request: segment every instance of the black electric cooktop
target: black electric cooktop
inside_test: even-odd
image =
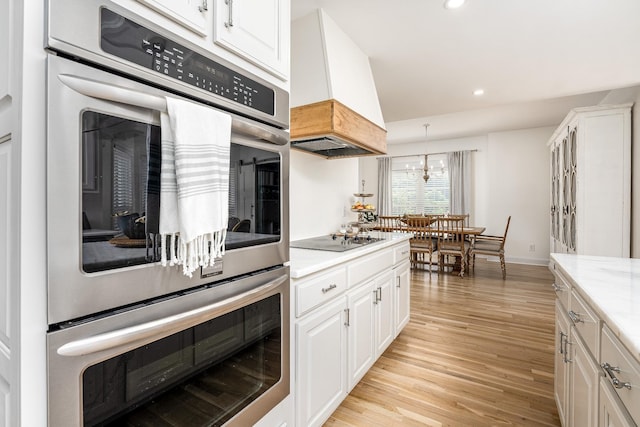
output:
[[[337,236],[327,235],[294,241],[290,242],[290,247],[295,248],[317,250],[337,252],[343,252],[348,250],[360,248],[385,239],[382,238],[377,238],[369,236],[361,236],[344,238],[344,236]]]

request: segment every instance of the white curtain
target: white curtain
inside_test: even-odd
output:
[[[466,214],[470,212],[471,204],[471,151],[460,151],[448,153],[448,163],[450,182],[450,208],[449,212],[453,214]]]
[[[391,157],[382,157],[378,159],[378,202],[377,209],[378,215],[391,215],[392,209],[391,181],[392,171],[392,161]]]

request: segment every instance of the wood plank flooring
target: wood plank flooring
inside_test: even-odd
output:
[[[547,267],[507,264],[507,280],[502,280],[499,264],[478,259],[474,273],[463,278],[446,273],[428,275],[422,270],[412,270],[411,285],[411,321],[324,425],[328,427],[363,426],[560,426],[553,394],[554,346],[554,293],[551,288],[552,276]]]

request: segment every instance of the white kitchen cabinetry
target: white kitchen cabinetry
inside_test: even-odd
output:
[[[273,74],[283,80],[288,79],[289,73],[290,0],[214,0],[214,42]]]
[[[604,378],[607,383],[604,387],[613,393],[611,398],[609,407],[614,413],[617,412],[625,415],[623,419],[627,418],[632,419],[634,423],[640,423],[640,361],[631,355],[631,354],[616,336],[609,327],[605,325],[602,329],[602,344],[600,360],[600,365],[605,373]]]
[[[631,104],[578,108],[571,111],[552,136],[549,142],[551,153],[551,215],[550,219],[551,241],[551,252],[624,257],[628,257],[630,253],[631,163]]]
[[[375,284],[376,299],[374,309],[376,355],[376,359],[382,354],[391,343],[395,337],[394,330],[394,286],[395,282],[394,278],[393,271],[387,271],[376,278],[374,282]]]
[[[357,384],[393,340],[405,323],[396,323],[397,318],[408,318],[408,291],[401,301],[397,298],[397,289],[408,290],[408,251],[396,251],[407,246],[406,239],[392,246],[384,245],[378,250],[352,250],[350,255],[335,254],[335,263],[322,261],[323,267],[297,278],[296,254],[303,254],[311,259],[317,255],[310,251],[291,251],[292,283],[295,295],[295,344],[295,389],[296,425],[308,427],[321,425],[327,420],[353,387]],[[402,306],[403,313],[396,312],[398,306]],[[404,286],[397,288],[398,278]],[[360,256],[353,256],[359,252],[365,252]]]
[[[569,405],[569,411],[568,418],[571,426],[590,427],[597,427],[598,417],[598,392],[600,372],[598,365],[594,362],[593,357],[574,328],[571,335],[570,358],[570,366]]]
[[[410,317],[410,263],[408,262],[409,250],[409,245],[407,244],[396,249],[395,254],[394,272],[395,288],[394,305],[395,303],[395,312],[394,337],[397,337],[401,330],[408,324]]]
[[[560,419],[563,426],[569,426],[568,414],[569,382],[569,361],[568,352],[570,325],[568,317],[564,308],[558,299],[556,300],[555,353],[555,364],[554,393]]]
[[[349,348],[348,363],[348,390],[350,391],[360,380],[373,364],[376,358],[375,331],[375,308],[378,292],[375,286],[375,281],[371,280],[348,293],[348,308],[349,312],[348,335]]]
[[[347,331],[345,327],[346,319],[346,298],[342,296],[311,313],[303,319],[296,323],[296,374],[295,378],[296,402],[296,412],[297,426],[320,426],[340,404],[347,394]]]
[[[137,0],[145,5],[153,9],[189,29],[200,36],[206,36],[208,32],[207,29],[208,0]]]
[[[637,276],[634,268],[624,264],[619,270],[609,264],[624,258],[594,257],[581,257],[573,255],[552,254],[553,260],[550,267],[555,277],[554,289],[556,293],[555,384],[554,391],[560,419],[564,427],[636,426],[640,417],[640,389],[634,385],[640,384],[640,366],[634,330],[637,326],[637,309],[634,300],[640,285],[631,278]],[[613,333],[608,322],[612,319],[623,321],[627,328],[622,330],[616,323],[612,327],[619,332]],[[631,337],[629,343],[634,350],[632,354],[621,341],[620,336]],[[561,260],[571,268],[561,270],[555,259]],[[616,296],[621,293],[629,299],[624,303]],[[581,281],[588,284],[587,290],[581,286]],[[574,279],[574,275],[580,278],[580,283]]]
[[[636,427],[636,425],[633,421],[608,382],[606,378],[602,377],[600,381],[600,421],[599,426],[604,427]]]
[[[581,298],[572,290],[569,307],[565,307],[560,300],[556,300],[556,338],[555,377],[554,392],[560,418],[563,426],[590,427],[596,427],[598,420],[598,384],[600,373],[594,354],[598,354],[597,347],[597,333],[599,329],[599,320],[581,304],[577,303]],[[596,341],[587,333],[596,330]],[[585,342],[592,344],[591,348]]]

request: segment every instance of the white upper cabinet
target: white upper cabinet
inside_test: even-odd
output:
[[[283,80],[287,80],[289,76],[290,0],[214,0],[214,42]]]
[[[211,0],[138,0],[138,1],[164,15],[175,21],[199,35],[203,37],[207,35],[207,25],[208,3]]]
[[[630,257],[631,198],[631,104],[606,105],[573,109],[548,141],[551,153],[551,210],[550,225],[551,235],[550,244],[551,252],[570,253],[585,255]]]

